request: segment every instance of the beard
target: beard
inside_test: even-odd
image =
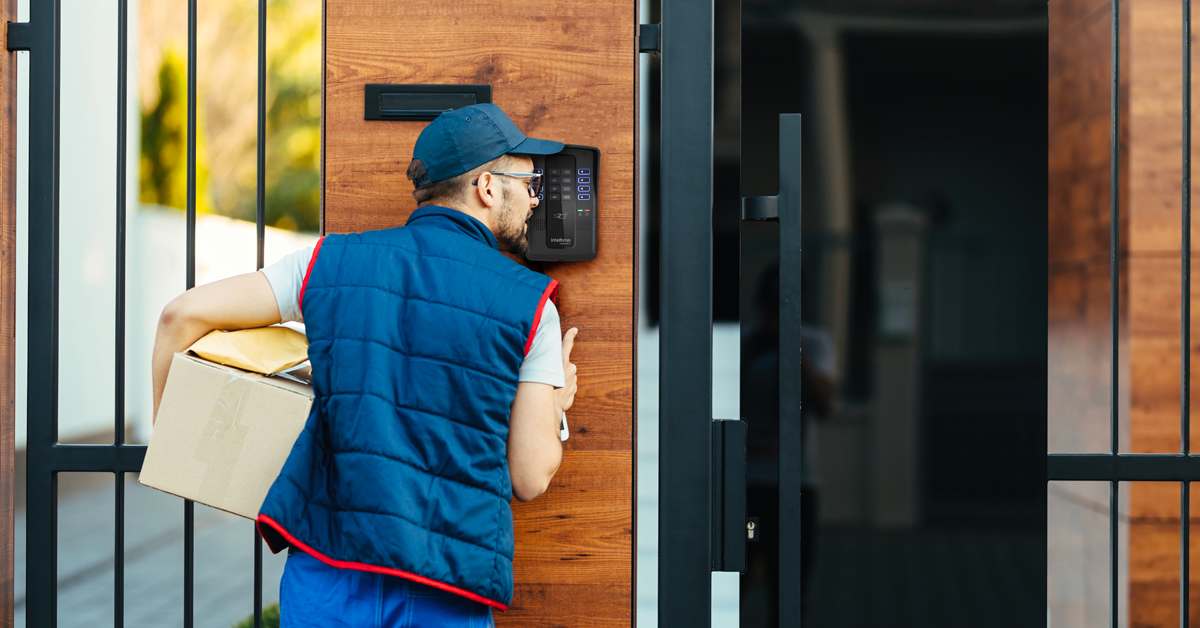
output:
[[[499,245],[500,250],[516,254],[523,255],[529,246],[525,226],[524,213],[518,207],[505,186],[502,190],[502,204],[497,229],[494,233]]]

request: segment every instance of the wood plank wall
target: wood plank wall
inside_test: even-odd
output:
[[[1122,3],[1121,27],[1120,282],[1120,382],[1121,452],[1174,454],[1180,451],[1182,111],[1182,4],[1174,0],[1128,0]],[[1107,452],[1109,448],[1109,155],[1110,5],[1108,0],[1051,0],[1050,5],[1049,303],[1050,443],[1051,452]],[[1124,494],[1120,521],[1128,531],[1121,581],[1127,598],[1120,601],[1129,626],[1179,625],[1179,485],[1175,483],[1131,483]],[[1074,557],[1085,562],[1073,567],[1092,570],[1081,605],[1085,626],[1106,622],[1107,585],[1093,580],[1107,579],[1107,533],[1090,535],[1086,543],[1100,546]],[[1050,521],[1051,584],[1054,590],[1056,548],[1070,546],[1067,530],[1087,518],[1080,509],[1074,521]],[[1200,366],[1200,326],[1200,284],[1193,279],[1192,362]],[[1200,499],[1192,499],[1192,565],[1200,559]],[[1193,571],[1190,595],[1191,622],[1200,621],[1200,571]],[[1192,276],[1200,267],[1200,232],[1193,227]],[[1200,391],[1192,383],[1191,413],[1200,429]],[[1074,489],[1051,486],[1051,504],[1057,492]],[[1200,189],[1193,184],[1193,198],[1200,200]],[[1200,441],[1194,434],[1191,446],[1194,453]]]
[[[515,626],[631,626],[634,606],[634,410],[636,303],[634,168],[636,125],[636,6],[633,0],[599,0],[542,4],[505,0],[466,0],[448,3],[437,0],[326,0],[324,121],[323,222],[326,233],[344,233],[402,225],[415,206],[405,174],[417,136],[426,123],[363,121],[365,83],[484,83],[493,85],[493,99],[527,135],[600,148],[599,256],[594,262],[534,265],[561,283],[558,303],[564,326],[581,328],[572,358],[577,364],[580,390],[569,416],[572,431],[561,468],[548,493],[526,504],[513,503],[516,531],[515,595],[509,612],[497,615],[497,624]]]
[[[0,52],[0,628],[12,628],[14,619],[15,508],[14,504],[15,464],[16,381],[16,298],[17,256],[16,162],[17,150],[17,52]],[[0,21],[17,22],[17,0],[0,0]]]

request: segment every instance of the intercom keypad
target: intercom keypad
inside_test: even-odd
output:
[[[592,147],[568,145],[560,153],[544,156],[533,156],[534,171],[545,176],[546,185],[538,196],[539,204],[529,222],[527,259],[541,261],[582,261],[594,259],[597,251],[596,213],[598,205],[598,184],[595,172],[598,167],[599,151]]]

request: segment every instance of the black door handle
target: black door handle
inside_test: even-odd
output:
[[[779,627],[798,628],[800,624],[800,592],[801,512],[801,460],[802,454],[800,370],[801,342],[801,114],[781,114],[779,122],[779,194],[774,196],[746,197],[742,199],[742,220],[777,221],[779,225],[780,272],[779,287],[779,513]]]

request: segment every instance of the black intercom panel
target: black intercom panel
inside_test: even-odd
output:
[[[533,155],[534,171],[542,175],[542,186],[538,197],[539,203],[528,223],[527,237],[529,242],[526,257],[534,261],[586,261],[595,259],[597,252],[598,171],[600,151],[593,147],[567,144],[561,152],[547,156]]]

